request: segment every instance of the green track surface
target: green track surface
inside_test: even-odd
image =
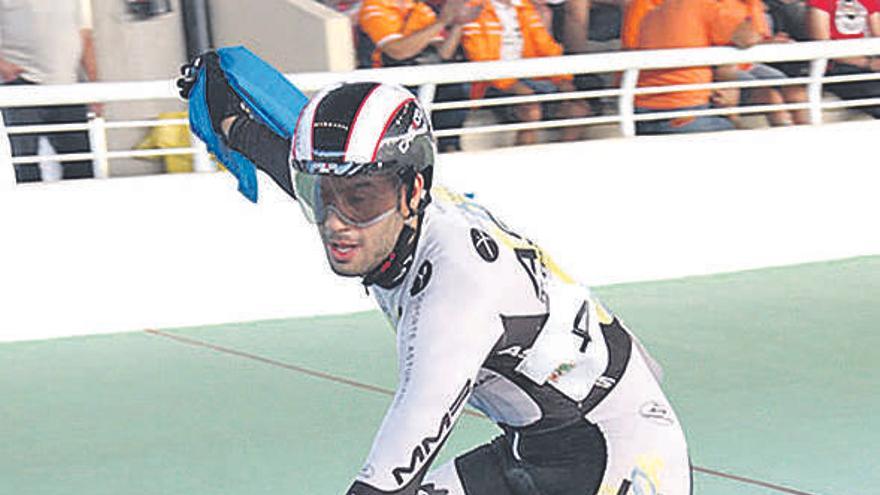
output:
[[[0,494],[126,495],[133,494],[303,494],[326,495],[342,493],[360,466],[390,398],[385,392],[306,373],[302,368],[389,390],[396,384],[394,336],[378,312],[343,316],[267,321],[192,328],[0,344]],[[696,495],[748,495],[786,492],[704,472],[709,469],[817,495],[874,494],[880,492],[880,388],[880,331],[880,256],[676,280],[602,287],[596,290],[639,336],[665,368],[665,387],[685,426],[695,466]],[[498,430],[485,419],[464,415],[440,460],[490,439]],[[214,348],[178,340],[170,335],[212,344]]]

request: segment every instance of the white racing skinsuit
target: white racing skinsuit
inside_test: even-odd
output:
[[[435,199],[424,211],[413,256],[391,288],[369,287],[397,333],[399,380],[396,394],[376,436],[367,460],[348,494],[499,495],[624,495],[688,495],[691,490],[690,468],[684,435],[676,416],[658,384],[659,369],[625,326],[587,290],[563,274],[537,246],[498,223],[486,209],[440,188],[434,188]],[[503,429],[504,435],[429,472],[430,465],[467,404],[479,410]]]

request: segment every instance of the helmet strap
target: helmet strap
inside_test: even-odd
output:
[[[421,171],[423,178],[423,196],[420,200],[418,207],[418,212],[420,213],[424,211],[431,201],[431,189],[433,177],[433,166],[430,166]]]
[[[365,275],[362,282],[366,288],[374,284],[386,289],[392,289],[401,283],[407,274],[414,260],[414,255],[417,245],[423,216],[419,215],[415,228],[404,224],[392,251],[377,267]]]

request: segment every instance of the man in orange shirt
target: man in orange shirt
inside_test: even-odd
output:
[[[621,30],[621,47],[624,49],[638,49],[639,35],[641,23],[644,18],[649,12],[662,4],[664,0],[630,0],[626,6],[624,13]]]
[[[637,49],[663,49],[733,45],[742,48],[753,46],[763,39],[754,27],[751,18],[760,0],[665,0],[662,4],[647,13],[641,22]],[[718,106],[736,106],[738,99],[738,90],[713,91],[706,89],[637,95],[635,104],[637,113],[705,109],[714,103]],[[731,81],[737,78],[737,68],[732,66],[648,70],[640,72],[639,87],[710,83],[714,81]],[[734,125],[730,118],[723,116],[701,116],[637,122],[637,133],[642,134],[657,134],[712,131],[733,129]]]
[[[372,63],[374,67],[431,64],[453,60],[460,43],[463,25],[472,20],[479,14],[479,6],[468,5],[466,0],[445,0],[437,13],[427,2],[414,0],[364,0],[358,18],[360,29],[374,45]],[[431,113],[435,129],[461,128],[466,116],[466,110],[454,109]],[[467,100],[467,90],[465,84],[447,84],[436,87],[435,102]],[[460,149],[459,136],[438,138],[439,151],[452,151]]]
[[[740,101],[744,104],[755,104],[762,105],[806,102],[806,89],[802,86],[763,86],[740,90]],[[630,0],[625,13],[621,41],[624,49],[634,49],[638,47],[641,22],[648,13],[662,4],[664,0]],[[774,36],[766,19],[765,6],[763,2],[752,2],[748,7],[753,28],[762,38],[761,43],[785,43],[793,41],[783,32]],[[739,64],[736,79],[742,81],[769,80],[785,79],[788,75],[781,69],[769,64]],[[809,117],[807,110],[780,110],[766,113],[768,122],[775,126],[808,123]]]
[[[474,3],[482,6],[482,12],[476,20],[464,26],[462,42],[466,57],[471,61],[516,60],[525,58],[562,55],[563,49],[551,36],[530,0],[478,0]],[[474,84],[472,94],[473,98],[500,96],[544,94],[575,91],[571,75],[563,75],[550,78],[532,79],[506,79]],[[566,100],[556,105],[547,105],[556,116],[566,118],[583,117],[589,115],[589,106],[582,100]],[[545,110],[540,103],[527,103],[514,106],[506,117],[520,121],[538,121],[544,117]],[[517,133],[517,144],[532,144],[538,141],[537,130],[522,130]],[[563,140],[575,140],[581,137],[583,129],[579,127],[564,127]]]

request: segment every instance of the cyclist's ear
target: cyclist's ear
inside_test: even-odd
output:
[[[407,181],[406,186],[406,194],[405,196],[408,210],[404,216],[408,218],[418,213],[425,185],[425,181],[423,175],[420,173],[415,173],[411,180]]]

